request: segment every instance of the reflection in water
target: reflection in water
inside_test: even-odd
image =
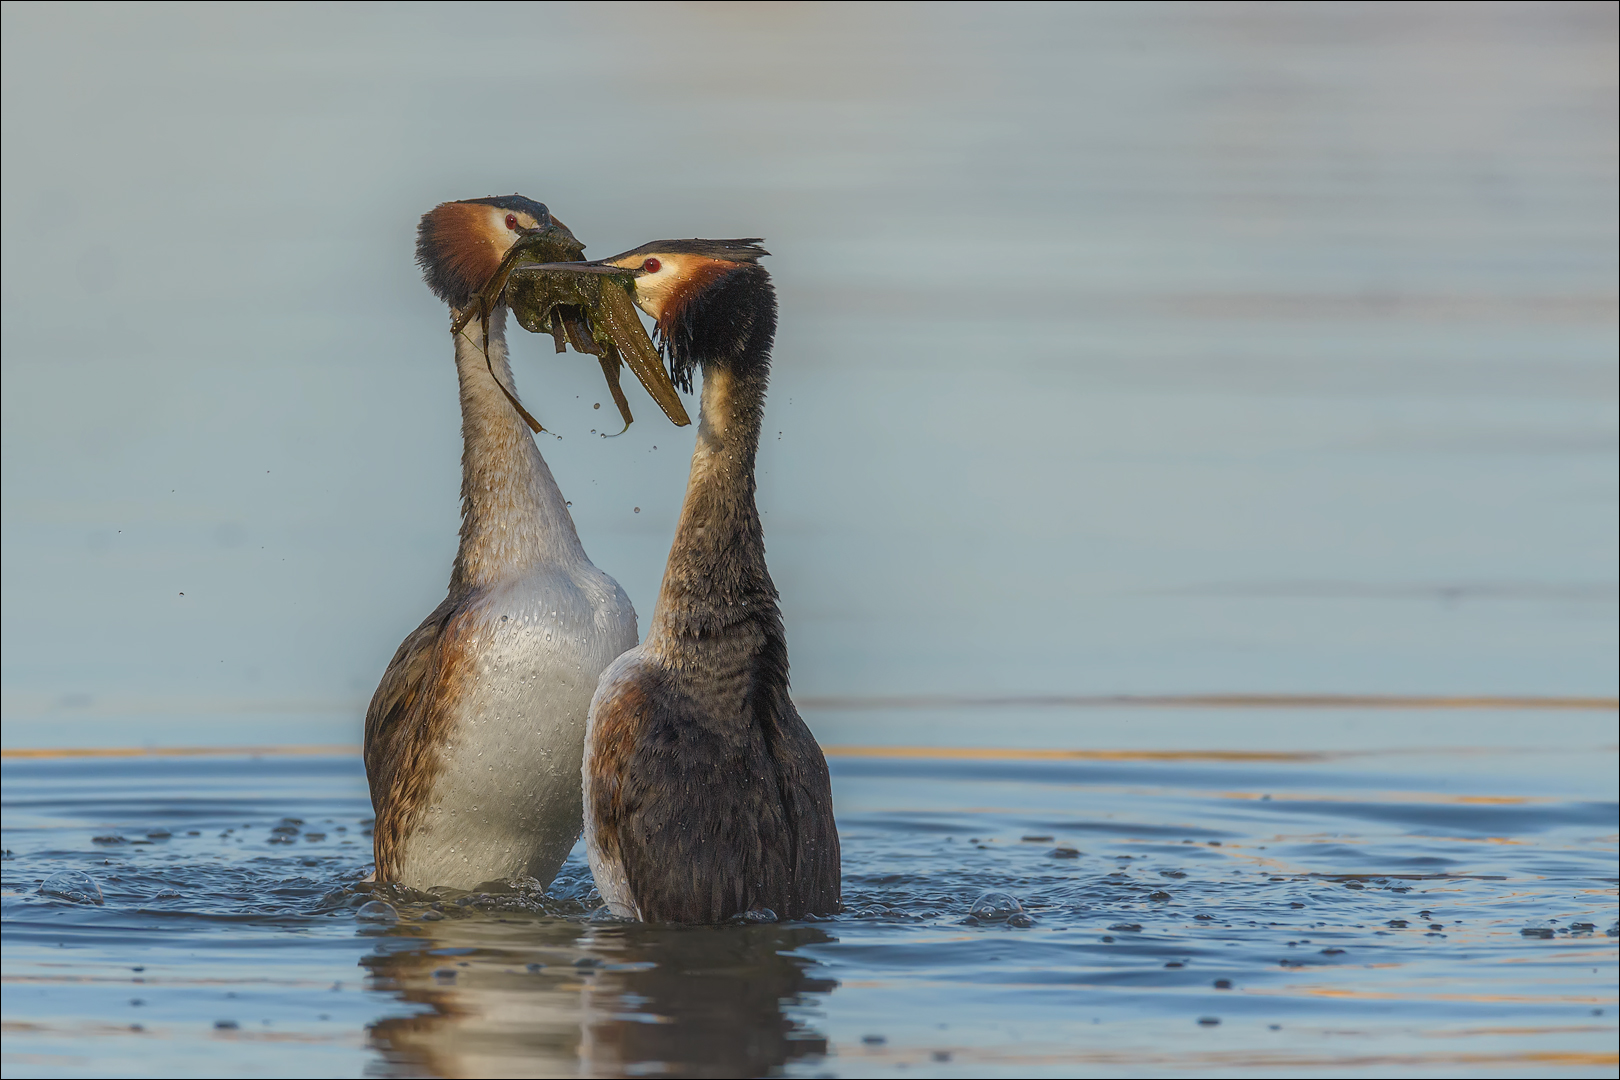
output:
[[[524,920],[524,954],[484,947],[483,940],[493,928],[479,919],[476,924],[446,921],[397,930],[410,938],[385,936],[375,953],[362,959],[376,988],[393,990],[404,1001],[428,1008],[386,1017],[370,1025],[370,1041],[387,1065],[379,1071],[393,1076],[497,1076],[555,1072],[576,1059],[580,1040],[578,980],[565,960],[554,977],[538,977],[526,967],[543,954],[553,959],[572,948],[579,929],[570,923]],[[431,926],[433,937],[420,936]]]
[[[139,1039],[145,1064],[178,1074],[200,1059],[219,1075],[928,1075],[1027,1076],[1173,1069],[1342,1075],[1372,1062],[1424,1062],[1440,1076],[1529,1063],[1613,1076],[1616,940],[1612,717],[1572,713],[1559,722],[1556,747],[1465,747],[1353,756],[1068,759],[1006,755],[832,759],[845,857],[845,912],[828,923],[672,929],[596,921],[588,867],[576,852],[547,896],[510,891],[435,899],[367,883],[369,806],[360,761],[350,757],[24,759],[3,761],[5,1052],[55,1064],[52,1075],[120,1075]],[[984,892],[1012,894],[1029,919],[1001,921],[968,914]],[[41,886],[63,871],[95,879],[102,905]],[[357,917],[364,905],[387,899],[399,916],[391,925]]]
[[[795,950],[836,941],[817,926],[775,924],[688,928],[590,924],[547,918],[462,918],[453,904],[450,917],[435,921],[408,921],[387,934],[361,963],[372,972],[374,987],[427,1010],[387,1017],[370,1026],[371,1045],[383,1059],[382,1073],[397,1076],[510,1076],[583,1072],[597,1077],[665,1074],[718,1077],[764,1075],[792,1061],[824,1055],[828,1041],[798,1015],[813,995],[834,990],[836,981],[813,973],[816,964]]]
[[[836,941],[814,925],[760,925],[696,929],[620,926],[597,931],[594,943],[608,955],[619,956],[618,964],[592,981],[585,996],[589,1004],[584,1059],[589,1073],[600,1075],[642,1075],[663,1070],[687,1076],[759,1076],[792,1060],[824,1055],[828,1040],[793,1014],[813,994],[831,992],[837,981],[811,973],[816,963],[792,952],[803,947]]]

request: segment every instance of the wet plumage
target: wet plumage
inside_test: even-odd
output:
[[[439,885],[468,888],[490,880],[530,877],[549,883],[580,833],[580,771],[588,703],[603,668],[637,641],[636,615],[623,590],[587,558],[560,492],[526,425],[506,396],[512,384],[504,336],[505,309],[491,312],[488,356],[480,326],[470,325],[454,336],[464,443],[461,538],[446,599],[403,643],[390,663],[367,712],[365,758],[375,815],[376,878],[422,888]],[[518,196],[444,204],[423,217],[417,253],[430,287],[452,307],[471,302],[520,231],[555,226],[544,206]]]
[[[619,915],[651,921],[714,923],[745,912],[769,910],[784,919],[834,912],[839,907],[839,847],[824,756],[789,698],[787,645],[775,588],[765,564],[763,532],[754,499],[754,468],[776,322],[775,291],[758,258],[766,253],[752,241],[665,241],[608,261],[640,268],[637,300],[657,321],[676,380],[689,382],[693,366],[703,368],[702,411],[687,493],[647,640],[605,671],[591,707],[584,778],[586,833],[593,875],[605,900]]]

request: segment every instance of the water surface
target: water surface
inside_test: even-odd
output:
[[[1213,693],[1615,694],[1617,677],[1616,34],[1614,5],[762,5],[502,7],[493,27],[442,8],[219,9],[5,7],[0,370],[6,746],[355,742],[364,703],[397,644],[442,597],[457,534],[459,425],[444,316],[410,261],[415,220],[439,200],[518,190],[546,201],[600,257],[664,236],[765,236],[783,307],[760,468],[760,505],[793,650],[795,689],[805,695]],[[558,437],[541,440],[592,556],[648,615],[674,530],[693,434],[670,429],[635,386],[631,432],[602,440],[600,369],[525,334],[513,346],[518,390]]]
[[[1209,714],[1148,717],[1179,750],[1048,750],[983,745],[987,727],[1026,728],[1050,742],[1056,732],[1028,716],[991,712],[959,720],[935,747],[834,746],[830,757],[844,849],[845,912],[827,921],[682,929],[625,925],[602,919],[581,854],[570,859],[549,897],[506,888],[488,894],[398,895],[357,883],[369,867],[369,804],[355,754],[8,759],[4,766],[6,1074],[11,1075],[588,1075],[1023,1076],[1209,1074],[1345,1075],[1375,1069],[1427,1075],[1612,1076],[1616,1059],[1616,758],[1612,715],[1580,713],[1498,723],[1479,715],[1428,720],[1429,746],[1396,737],[1383,747],[1196,751],[1221,725]],[[105,899],[101,906],[40,894],[41,882],[64,869],[91,874]],[[972,908],[986,892],[1013,895],[1023,912],[976,920]],[[379,923],[361,906],[382,896],[393,906]],[[1469,728],[1485,736],[1470,746],[1443,743]]]

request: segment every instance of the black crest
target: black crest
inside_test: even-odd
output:
[[[612,257],[607,261],[616,262],[635,255],[648,254],[683,254],[700,256],[742,263],[757,263],[758,259],[771,253],[762,246],[762,237],[733,239],[703,239],[665,240],[650,242]]]
[[[538,226],[542,227],[548,223],[550,216],[548,207],[544,204],[517,194],[509,196],[495,196],[459,201],[470,204],[486,205],[501,209],[524,212],[535,218]]]

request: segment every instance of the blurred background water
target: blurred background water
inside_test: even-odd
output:
[[[1613,695],[1616,687],[1616,58],[1614,5],[697,5],[232,8],[8,5],[4,16],[3,311],[4,694],[7,744],[353,741],[364,703],[397,642],[442,595],[456,536],[460,433],[444,316],[411,263],[414,221],[437,201],[517,190],[545,201],[601,256],[662,236],[764,235],[784,305],[759,491],[801,696],[1266,692]],[[595,364],[530,337],[514,345],[519,389],[561,438],[542,441],[592,555],[649,612],[683,487],[692,432],[670,429],[643,395],[629,433],[603,441]]]
[[[245,1072],[942,1074],[1479,1072],[1614,1073],[1618,465],[1617,22],[1614,4],[563,5],[207,6],[7,4],[0,12],[0,614],[5,800],[6,1075]],[[578,859],[551,900],[399,901],[399,923],[357,923],[368,811],[356,756],[30,759],[37,750],[356,744],[368,696],[398,642],[442,596],[456,541],[461,440],[445,315],[412,265],[415,220],[439,201],[516,191],[544,201],[601,257],[659,237],[763,235],[783,303],[758,494],[802,711],[832,756],[851,910],[829,926],[761,927],[711,939],[595,924]],[[590,553],[649,615],[685,481],[691,439],[628,384],[637,424],[613,440],[595,432],[612,413],[596,363],[518,334],[515,376]],[[1020,894],[1036,925],[960,922],[984,889]],[[60,870],[92,872],[104,904],[40,887]]]

